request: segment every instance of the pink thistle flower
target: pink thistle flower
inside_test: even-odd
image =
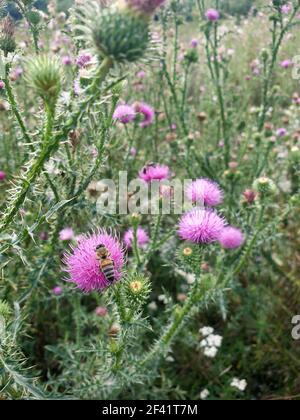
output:
[[[142,227],[138,227],[137,232],[137,242],[138,246],[143,247],[145,247],[149,242],[149,237],[147,233]],[[127,230],[124,235],[124,242],[127,248],[130,249],[132,248],[132,244],[134,239],[134,231],[131,227],[131,229]]]
[[[62,59],[62,61],[63,65],[68,66],[72,65],[73,61],[71,57],[69,56],[64,56]]]
[[[235,249],[241,247],[244,242],[244,236],[240,229],[230,226],[228,226],[223,229],[220,235],[219,240],[220,243],[223,248],[228,249]]]
[[[205,244],[217,241],[221,233],[225,226],[225,220],[212,210],[200,209],[197,208],[183,215],[180,220],[178,233],[181,238],[188,241],[195,243],[201,244]]]
[[[55,286],[52,290],[53,294],[57,296],[61,295],[62,294],[63,288],[60,286]]]
[[[89,54],[82,54],[78,56],[76,60],[76,63],[79,68],[84,68],[91,62],[92,58],[93,57]]]
[[[139,178],[148,183],[149,183],[153,181],[160,181],[168,179],[170,176],[170,171],[168,166],[156,164],[152,164],[150,165],[146,165],[139,173]]]
[[[142,70],[138,72],[137,72],[136,76],[138,77],[136,78],[143,79],[146,77],[146,72]]]
[[[105,317],[108,313],[108,311],[106,307],[97,307],[95,311],[95,314],[100,317]]]
[[[144,14],[150,15],[155,12],[156,9],[161,6],[165,3],[165,0],[125,0],[125,3],[127,6],[141,13],[146,13]],[[124,0],[121,0],[121,3],[124,2]]]
[[[293,64],[291,60],[289,59],[285,59],[287,60],[283,60],[280,64],[281,67],[285,69],[286,69],[290,68]]]
[[[1,79],[0,81],[0,90],[3,90],[5,88],[5,84]]]
[[[285,137],[287,134],[287,130],[284,128],[279,128],[276,132],[277,136],[280,137]]]
[[[199,203],[203,205],[210,206],[217,206],[223,202],[223,192],[217,183],[208,179],[198,179],[190,184],[187,189],[186,193],[188,198],[194,203]]]
[[[285,14],[289,14],[292,10],[292,4],[290,3],[288,3],[281,6],[281,13]]]
[[[209,20],[211,22],[215,22],[219,20],[220,18],[220,14],[218,10],[211,8],[206,11],[205,15],[208,21]]]
[[[154,109],[149,105],[145,103],[137,103],[135,104],[134,105],[134,110],[138,113],[142,114],[144,116],[144,120],[140,123],[140,127],[143,128],[145,128],[152,124],[154,119],[155,113]]]
[[[5,180],[6,178],[6,173],[4,171],[0,171],[0,182]]]
[[[136,115],[135,111],[132,106],[126,105],[119,105],[116,109],[113,115],[113,118],[117,120],[118,120],[124,124],[126,124],[134,120]]]
[[[192,39],[190,43],[191,48],[197,48],[198,46],[198,40],[196,39]]]
[[[110,284],[107,280],[100,267],[100,264],[96,257],[96,249],[101,243],[106,247],[110,254],[110,258],[114,263],[114,268],[115,280],[118,281],[121,277],[121,272],[124,265],[124,251],[115,235],[109,234],[104,230],[101,229],[94,233],[89,235],[84,235],[84,239],[75,247],[71,246],[71,252],[67,252],[64,256],[65,270],[69,275],[70,277],[68,281],[75,283],[79,289],[85,292],[100,291],[105,290]]]
[[[75,236],[74,232],[72,228],[67,227],[67,228],[64,229],[60,231],[59,235],[59,239],[62,241],[70,241],[74,239],[75,237]]]

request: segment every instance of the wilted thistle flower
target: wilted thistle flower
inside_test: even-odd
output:
[[[156,164],[152,164],[150,165],[146,165],[139,173],[139,178],[145,181],[145,182],[150,183],[153,181],[160,181],[168,179],[170,176],[170,171],[168,166]]]
[[[215,212],[210,210],[202,209],[193,209],[193,210],[183,215],[180,220],[178,233],[181,238],[188,241],[195,243],[201,244],[205,244],[213,242],[218,240],[221,232],[225,226],[225,220],[221,217]]]
[[[36,94],[40,96],[47,105],[53,108],[56,104],[58,98],[62,88],[63,76],[61,69],[61,64],[58,59],[52,56],[44,55],[40,55],[33,58],[27,61],[26,76],[26,80],[29,86],[34,90]]]
[[[68,227],[60,231],[59,235],[59,239],[62,241],[69,241],[73,239],[74,239],[75,235],[73,229]]]
[[[15,51],[16,47],[16,42],[14,37],[15,29],[15,25],[13,19],[9,16],[8,16],[3,19],[2,20],[1,24],[0,43],[0,49],[2,49],[5,55],[6,55]]]
[[[221,232],[219,239],[219,241],[222,247],[226,249],[235,249],[241,247],[244,242],[244,236],[240,229],[230,226],[224,228]]]
[[[82,235],[81,239],[77,246],[78,247],[71,246],[71,252],[67,252],[64,257],[64,262],[66,266],[64,270],[68,273],[70,277],[68,281],[75,283],[79,289],[85,292],[91,292],[96,290],[101,291],[107,288],[111,283],[107,280],[100,267],[100,263],[97,259],[96,250],[97,246],[104,245],[107,249],[110,255],[109,258],[114,262],[114,273],[115,281],[119,280],[121,276],[121,272],[124,265],[124,251],[117,238],[114,234],[108,233],[105,230],[101,229],[94,233],[89,235]]]
[[[142,227],[138,227],[137,230],[136,234],[137,238],[137,245],[141,247],[142,247],[146,246],[149,242],[149,237],[147,233]],[[134,238],[134,231],[131,227],[131,229],[127,230],[124,235],[124,242],[127,248],[131,250]]]
[[[217,206],[223,202],[223,192],[217,183],[213,181],[208,179],[203,178],[195,181],[191,183],[188,187],[186,192],[187,196],[193,203],[198,203],[207,206]]]

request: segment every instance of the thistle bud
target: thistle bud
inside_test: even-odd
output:
[[[139,311],[142,307],[142,305],[146,302],[149,297],[151,290],[151,286],[150,282],[148,278],[142,275],[134,273],[127,278],[124,285],[124,290],[126,298],[130,306],[134,308],[135,311]]]
[[[269,197],[275,194],[277,190],[275,183],[269,178],[265,177],[261,177],[254,181],[254,182],[253,186],[255,190],[259,192],[259,194],[263,197]]]
[[[300,161],[300,150],[298,146],[293,146],[290,151],[290,156],[293,161],[298,162]]]
[[[33,58],[27,62],[26,77],[27,82],[30,87],[34,90],[37,95],[39,95],[48,106],[53,107],[55,106],[62,88],[63,76],[61,71],[61,67],[60,63],[56,58],[49,56],[44,55]]]
[[[15,27],[13,19],[9,16],[7,16],[2,20],[1,25],[0,44],[0,48],[4,53],[6,55],[15,51],[16,47],[16,42],[14,36],[15,31]]]

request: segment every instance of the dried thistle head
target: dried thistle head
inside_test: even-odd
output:
[[[27,61],[25,77],[28,84],[43,100],[45,104],[53,108],[55,106],[62,88],[63,78],[63,74],[61,69],[61,65],[58,59],[55,57],[47,55],[39,55]]]

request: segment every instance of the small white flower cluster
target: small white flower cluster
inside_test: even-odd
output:
[[[211,358],[215,358],[218,352],[218,351],[222,344],[223,339],[220,335],[212,334],[214,333],[214,329],[210,327],[204,327],[199,330],[199,331],[202,336],[205,337],[200,343],[200,347],[203,348],[203,352],[206,357]]]
[[[237,378],[233,378],[233,379],[230,385],[231,385],[231,387],[235,388],[242,392],[244,392],[247,387],[247,381],[244,379],[241,380]]]
[[[210,393],[209,390],[205,389],[204,390],[200,392],[200,398],[201,400],[205,400],[209,397]]]

